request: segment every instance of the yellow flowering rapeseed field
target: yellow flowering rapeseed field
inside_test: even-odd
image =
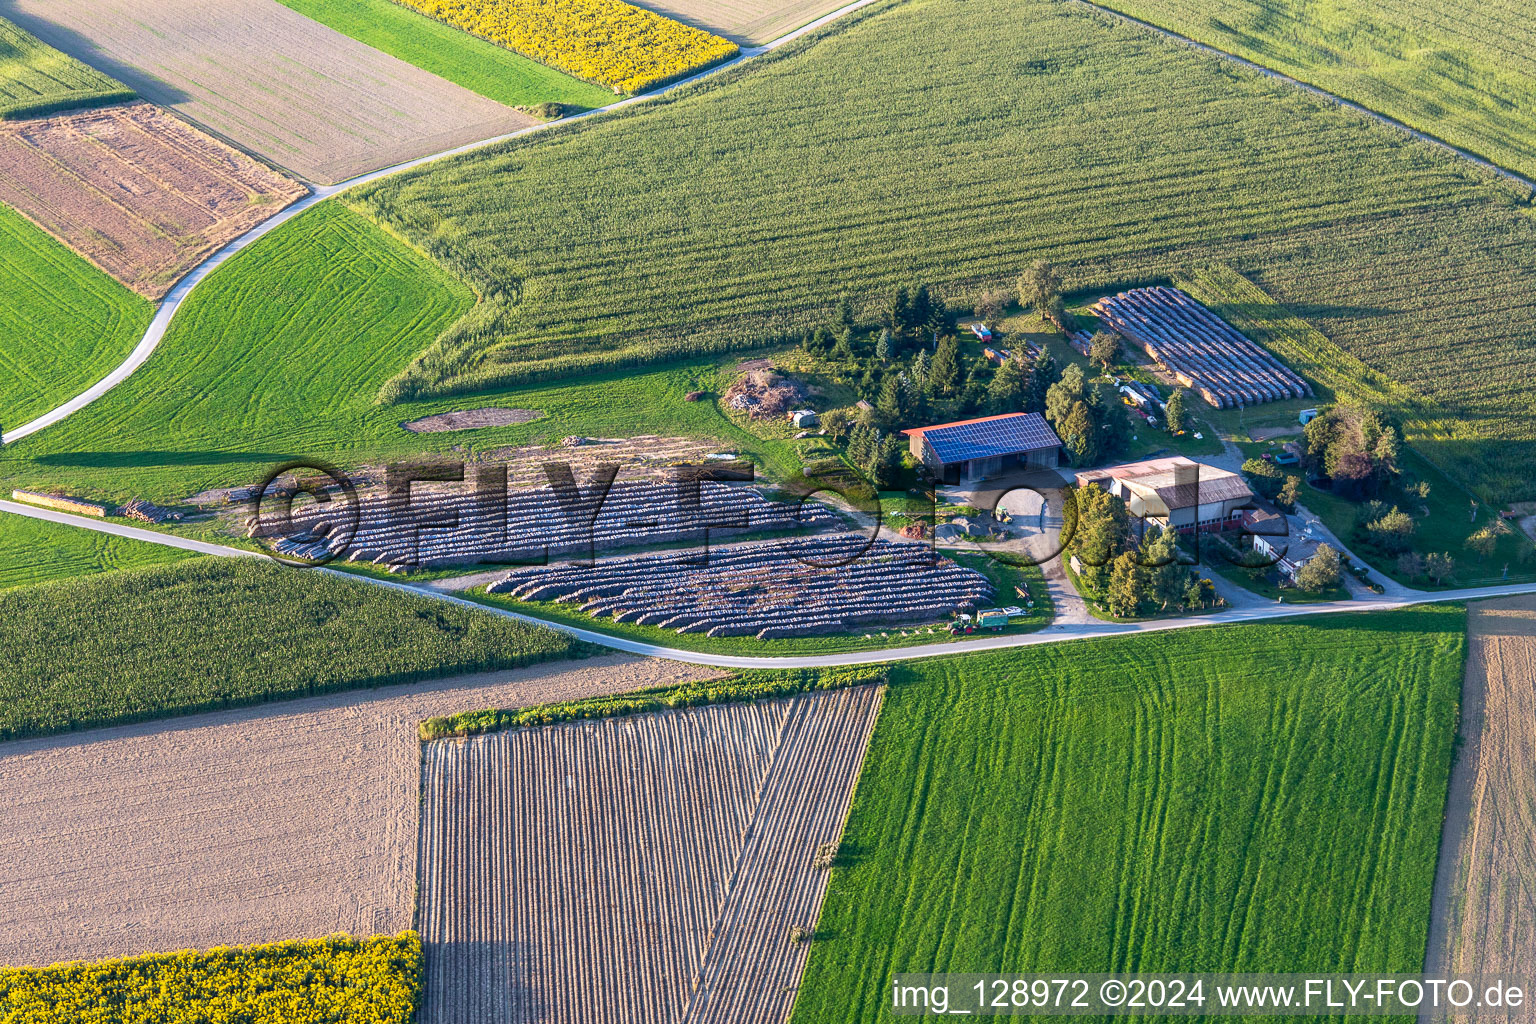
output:
[[[636,93],[736,55],[738,47],[726,39],[619,0],[397,0],[406,6],[575,76],[610,87],[617,93]]]
[[[408,1024],[413,1018],[420,994],[421,942],[415,931],[360,940],[343,935],[317,940],[161,954],[96,962],[74,962],[46,968],[0,968],[0,1024],[287,1024]]]

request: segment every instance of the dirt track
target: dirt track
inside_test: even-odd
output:
[[[149,101],[168,106],[220,136],[311,182],[333,183],[364,172],[536,124],[536,120],[412,66],[310,20],[273,0],[10,0],[0,12],[47,43],[123,82]]]
[[[159,298],[192,266],[306,193],[304,187],[151,104],[135,103],[103,109],[0,124],[0,198],[126,285],[149,298]]]
[[[710,670],[620,656],[262,706],[256,708],[0,745],[0,836],[28,838],[0,855],[0,965],[38,965],[64,960],[325,935],[334,931],[395,932],[413,925],[420,758],[415,725],[426,716],[490,706],[517,706],[699,678]]]
[[[1461,742],[1453,768],[1432,915],[1427,971],[1432,977],[1446,973],[1497,974],[1536,978],[1536,768],[1536,597],[1519,597],[1470,605],[1469,652],[1463,694]],[[1536,1008],[1518,1017],[1496,1015],[1499,1020],[1536,1020]]]

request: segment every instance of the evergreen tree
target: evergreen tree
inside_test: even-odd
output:
[[[1028,385],[1023,366],[1015,360],[1007,359],[997,370],[988,388],[987,403],[991,413],[998,414],[1022,411],[1026,402]]]
[[[888,374],[882,385],[876,405],[879,410],[888,417],[891,422],[898,424],[903,423],[906,410],[905,394],[899,374]]]
[[[857,424],[850,430],[847,451],[848,460],[855,466],[863,467],[869,462],[871,449],[873,445],[873,429],[866,423],[861,422]]]
[[[1097,430],[1095,437],[1099,458],[1106,458],[1119,454],[1129,446],[1133,430],[1127,409],[1114,385],[1106,381],[1099,381],[1090,390],[1090,411]]]
[[[851,343],[851,334],[844,333],[832,348],[830,355],[832,359],[841,362],[852,362],[855,358]]]
[[[1087,404],[1077,400],[1055,430],[1061,440],[1072,465],[1080,467],[1094,464],[1099,458],[1099,448],[1096,436],[1098,432]]]
[[[1123,618],[1137,615],[1146,586],[1145,576],[1146,572],[1135,555],[1128,552],[1117,557],[1111,567],[1107,592],[1105,598],[1107,607],[1112,615]]]
[[[897,289],[892,298],[889,308],[884,317],[884,326],[898,333],[904,333],[911,316],[911,297],[907,288],[903,286]]]
[[[907,321],[904,325],[909,332],[915,333],[927,331],[932,314],[932,297],[927,284],[919,284],[913,293],[909,309],[909,316]]]
[[[882,363],[889,363],[894,355],[892,336],[889,328],[883,328],[876,343],[875,350],[875,357]]]
[[[856,324],[853,309],[850,299],[845,295],[840,300],[837,313],[838,324],[845,330],[852,331]]]
[[[1072,545],[1082,567],[1082,578],[1091,591],[1103,592],[1110,563],[1127,548],[1130,536],[1130,518],[1125,502],[1096,486],[1091,485],[1075,489],[1075,528],[1072,535]]]
[[[1076,404],[1086,402],[1087,396],[1086,382],[1082,369],[1075,364],[1070,364],[1061,374],[1059,380],[1047,390],[1045,406],[1045,418],[1060,432],[1067,416]]]
[[[1190,574],[1179,559],[1176,538],[1171,531],[1155,530],[1148,533],[1142,544],[1142,562],[1146,568],[1149,582],[1148,595],[1163,611],[1182,602]]]
[[[1169,432],[1176,435],[1185,430],[1186,413],[1183,389],[1176,389],[1167,401],[1165,407],[1166,427]]]
[[[1049,351],[1043,351],[1034,361],[1028,375],[1028,385],[1025,406],[1027,411],[1044,413],[1049,389],[1061,379],[1061,373]]]
[[[928,382],[933,393],[946,397],[957,395],[960,391],[963,383],[963,372],[960,362],[958,342],[952,335],[941,340],[935,353],[931,368],[928,373]]]
[[[923,349],[919,351],[913,361],[911,369],[912,379],[919,390],[927,390],[931,373],[931,362],[927,350]]]

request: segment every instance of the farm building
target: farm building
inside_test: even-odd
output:
[[[1298,570],[1314,557],[1324,541],[1308,527],[1300,536],[1270,536],[1258,535],[1253,538],[1253,547],[1255,551],[1272,558],[1276,559],[1275,566],[1282,574],[1294,581]]]
[[[981,480],[1014,469],[1055,469],[1059,464],[1061,441],[1039,413],[1011,413],[906,430],[912,454],[932,471],[936,478],[946,483]]]
[[[1078,487],[1096,485],[1125,500],[1132,514],[1164,527],[1186,532],[1197,530],[1218,530],[1241,525],[1243,508],[1252,502],[1253,493],[1239,474],[1177,456],[1081,472],[1075,476]]]

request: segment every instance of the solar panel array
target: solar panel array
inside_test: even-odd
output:
[[[1001,417],[961,423],[924,431],[924,435],[942,462],[948,464],[1060,446],[1061,442],[1039,413],[1020,413]]]

